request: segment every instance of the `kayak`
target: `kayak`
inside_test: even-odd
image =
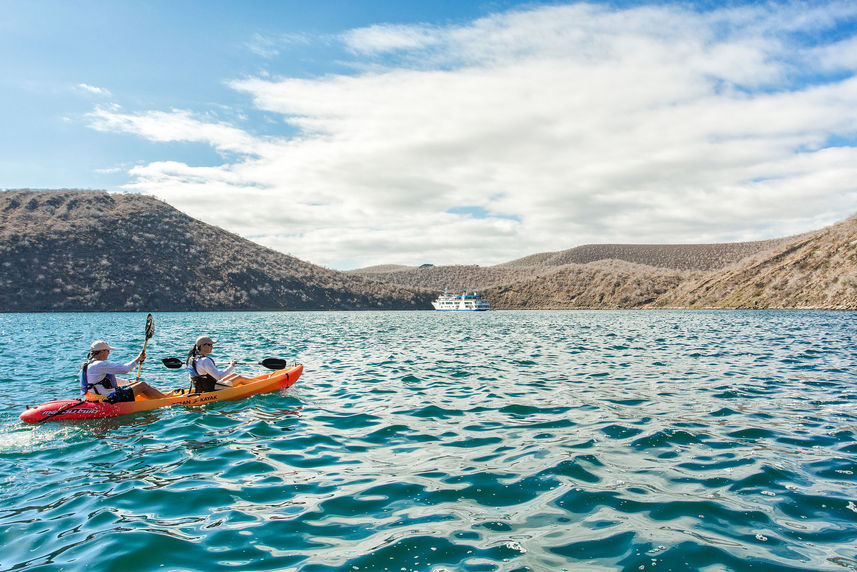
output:
[[[20,420],[29,423],[37,423],[47,421],[85,420],[116,417],[178,405],[194,406],[223,401],[239,400],[260,393],[267,393],[287,388],[294,384],[303,372],[303,366],[299,363],[291,367],[253,377],[253,382],[212,392],[190,393],[186,390],[175,390],[164,398],[148,399],[138,396],[135,401],[123,402],[113,404],[103,401],[80,399],[70,399],[53,401],[30,408],[21,413]]]

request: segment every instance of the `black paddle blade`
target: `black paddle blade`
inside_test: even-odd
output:
[[[150,339],[153,337],[155,330],[154,320],[152,314],[148,314],[146,322],[145,334],[146,340]]]
[[[168,368],[172,369],[176,369],[180,368],[185,364],[178,358],[171,357],[167,358],[163,358],[162,361],[164,365]]]
[[[250,365],[261,365],[267,368],[275,370],[285,369],[287,366],[287,360],[276,358],[267,358],[259,362],[240,362],[241,364]],[[171,369],[177,369],[183,367],[186,363],[178,358],[171,357],[161,359],[164,366]]]
[[[260,362],[261,365],[267,368],[275,370],[285,369],[287,365],[286,360],[275,358],[266,358]]]

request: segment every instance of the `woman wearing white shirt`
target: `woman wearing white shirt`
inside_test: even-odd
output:
[[[231,386],[239,386],[254,380],[236,374],[233,372],[236,361],[231,359],[229,366],[223,371],[219,370],[212,359],[208,356],[213,350],[213,345],[217,342],[207,336],[200,336],[196,341],[194,346],[188,354],[187,365],[188,374],[194,386],[194,391],[199,393],[213,391]]]
[[[91,344],[88,361],[82,368],[80,376],[81,396],[85,395],[87,392],[105,396],[113,394],[112,399],[116,401],[133,401],[138,394],[146,398],[162,398],[167,396],[144,381],[136,381],[118,380],[115,375],[127,373],[145,360],[145,352],[141,352],[135,359],[125,364],[108,361],[110,351],[114,349],[106,341],[98,340]]]

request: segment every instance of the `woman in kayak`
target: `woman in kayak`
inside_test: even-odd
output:
[[[189,376],[193,384],[194,392],[208,392],[223,389],[232,386],[237,386],[252,382],[253,380],[233,373],[236,360],[231,360],[229,365],[223,372],[216,367],[213,360],[208,356],[213,350],[213,346],[217,341],[207,336],[199,336],[196,341],[194,347],[189,351],[186,363]]]
[[[138,394],[146,398],[162,398],[167,396],[144,381],[121,381],[116,378],[116,374],[125,374],[144,361],[146,356],[144,350],[135,359],[125,364],[108,361],[110,351],[114,349],[106,341],[98,340],[91,344],[87,362],[83,365],[80,375],[81,396],[89,392],[105,396],[112,402],[133,401]]]

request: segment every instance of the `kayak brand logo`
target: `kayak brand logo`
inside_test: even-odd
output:
[[[198,398],[191,398],[176,402],[180,405],[195,405],[208,402],[215,401],[218,399],[216,395],[210,395],[206,396],[202,396]]]
[[[74,407],[76,408],[69,408],[67,415],[93,414],[97,414],[101,412],[97,409],[83,409]],[[45,410],[41,411],[42,415],[46,417],[51,417],[55,415],[60,415],[66,411],[66,409],[60,408],[61,409]]]

